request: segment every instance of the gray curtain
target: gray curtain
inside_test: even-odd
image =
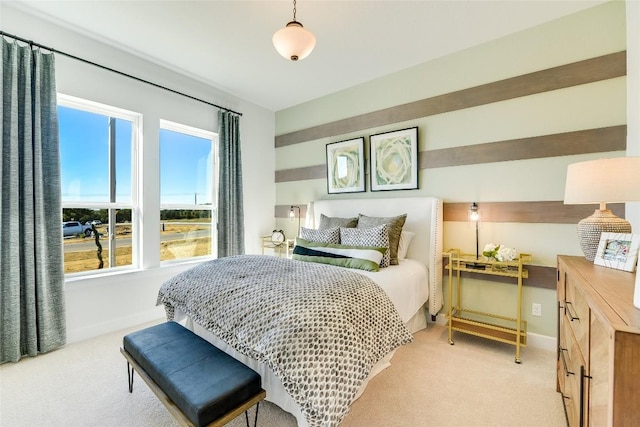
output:
[[[0,215],[0,362],[17,361],[24,356],[33,356],[61,347],[66,341],[65,319],[63,255],[62,250],[60,168],[56,97],[54,56],[2,39],[2,56],[0,65],[2,104],[2,119],[0,123],[2,138],[2,157],[0,161],[0,174],[2,178]]]
[[[244,229],[243,196],[240,137],[239,130],[239,118],[237,114],[225,111],[219,111],[218,116],[219,148],[219,180],[218,203],[218,257],[221,257],[244,254]]]

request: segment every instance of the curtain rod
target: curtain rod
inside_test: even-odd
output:
[[[36,46],[54,53],[62,55],[97,67],[135,80],[147,84],[191,99],[214,107],[226,111],[242,116],[243,114],[230,109],[184,93],[149,81],[111,68],[65,52],[25,39],[0,30],[0,35],[9,37],[26,43],[30,46]]]

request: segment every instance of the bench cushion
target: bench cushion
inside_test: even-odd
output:
[[[126,335],[123,340],[123,347],[181,410],[197,426],[207,425],[243,404],[261,392],[261,377],[253,370],[217,348],[202,338],[175,322],[168,322]]]

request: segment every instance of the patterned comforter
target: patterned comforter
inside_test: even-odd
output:
[[[240,352],[265,364],[282,380],[285,389],[299,406],[311,426],[335,426],[339,424],[373,365],[390,351],[412,340],[412,336],[403,324],[395,308],[382,289],[364,275],[337,267],[268,256],[244,255],[218,259],[201,264],[176,276],[164,283],[159,292],[158,304],[165,304],[168,319],[173,320],[174,310],[178,308]]]

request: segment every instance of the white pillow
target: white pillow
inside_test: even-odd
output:
[[[409,247],[412,240],[415,235],[415,233],[408,231],[403,230],[400,236],[398,248],[398,260],[405,259]]]

